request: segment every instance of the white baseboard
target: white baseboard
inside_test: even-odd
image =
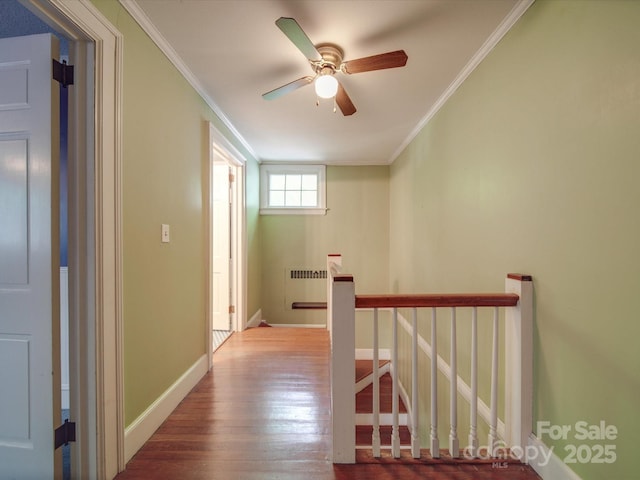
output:
[[[128,462],[179,404],[208,371],[207,355],[203,355],[177,380],[137,418],[125,429],[125,461]]]
[[[262,312],[259,308],[249,320],[247,323],[246,328],[258,327],[260,324],[262,320]]]
[[[278,323],[269,323],[269,325],[273,327],[284,328],[322,328],[322,329],[326,328],[326,324],[300,324]]]
[[[528,448],[537,452],[536,458],[529,458],[529,463],[541,478],[551,480],[580,480],[582,479],[547,446],[532,433],[529,437]]]
[[[286,327],[293,328],[326,328],[326,324],[301,324],[279,323],[269,323],[270,327],[275,327],[282,328]],[[262,310],[258,309],[255,314],[251,317],[247,323],[247,328],[258,327],[264,319],[263,320],[262,314]]]
[[[355,360],[373,360],[373,349],[355,349]],[[391,360],[391,349],[379,349],[378,356],[379,360]]]

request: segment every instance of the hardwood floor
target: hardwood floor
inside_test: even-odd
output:
[[[539,478],[531,468],[517,464],[510,464],[505,468],[492,468],[491,464],[475,465],[460,462],[398,461],[391,458],[373,459],[362,453],[358,454],[360,465],[333,465],[330,460],[329,342],[327,331],[318,329],[276,328],[253,328],[241,333],[234,333],[214,354],[214,367],[192,391],[116,478],[120,480],[198,479],[251,480],[325,480],[394,479],[399,480],[436,479],[477,480],[492,479],[527,480]]]

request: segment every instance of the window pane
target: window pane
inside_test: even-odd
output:
[[[320,165],[260,165],[260,214],[320,214],[325,213],[325,197],[326,193],[325,182],[325,167]]]
[[[302,190],[317,190],[317,175],[313,174],[315,175],[302,175]]]
[[[269,178],[269,189],[272,190],[284,190],[285,188],[285,175],[277,174],[272,174]]]
[[[301,175],[297,174],[287,174],[286,177],[286,189],[287,191],[292,190],[300,190],[301,188]]]
[[[301,202],[302,206],[307,207],[316,207],[317,205],[317,192],[315,191],[303,191],[302,194],[302,198]]]
[[[297,207],[301,206],[301,195],[300,191],[287,191],[286,194],[286,206],[289,207]]]
[[[280,207],[285,206],[285,200],[284,191],[273,191],[269,192],[269,206],[274,207]]]

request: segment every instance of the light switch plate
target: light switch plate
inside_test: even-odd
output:
[[[164,243],[169,243],[170,241],[170,226],[167,224],[162,224],[161,227],[161,242]]]

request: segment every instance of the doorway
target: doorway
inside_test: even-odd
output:
[[[120,196],[121,132],[119,119],[122,100],[121,89],[122,37],[89,2],[68,2],[60,0],[20,0],[20,4],[69,41],[69,58],[75,66],[74,85],[70,90],[69,119],[70,142],[69,147],[69,248],[68,252],[69,276],[69,400],[76,424],[76,442],[72,447],[72,473],[77,478],[113,478],[124,466],[124,441],[121,351],[121,301]],[[50,473],[41,478],[58,478],[59,474]],[[48,431],[46,437],[53,447],[53,436]],[[16,2],[2,2],[4,7]]]
[[[240,155],[214,127],[210,124],[210,178],[209,235],[210,260],[208,285],[209,305],[209,319],[207,327],[210,340],[210,361],[213,353],[233,332],[242,330],[246,324],[244,317],[245,308],[244,267],[244,166]]]
[[[233,242],[232,226],[233,222],[233,189],[235,178],[234,168],[229,163],[226,158],[214,149],[212,168],[212,223],[211,227],[212,249],[212,272],[211,285],[213,302],[212,309],[213,352],[230,336],[235,309],[233,302],[233,258],[231,246]]]

